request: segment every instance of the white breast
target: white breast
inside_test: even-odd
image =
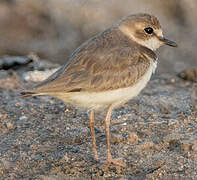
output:
[[[117,107],[131,99],[139,94],[141,90],[145,87],[147,83],[150,79],[152,74],[155,70],[157,66],[157,62],[155,61],[154,63],[153,61],[149,69],[143,77],[134,85],[130,87],[114,90],[107,91],[103,92],[91,93],[86,92],[75,94],[76,95],[73,94],[70,100],[76,105],[87,108],[94,109],[101,109],[106,108],[110,105],[112,105],[112,107]]]

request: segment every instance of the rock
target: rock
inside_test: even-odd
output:
[[[185,70],[179,73],[178,76],[183,79],[186,80],[194,82],[197,82],[197,69],[188,69],[186,70]]]
[[[54,69],[42,71],[34,70],[35,71],[30,71],[24,74],[23,77],[25,81],[36,82],[40,82],[46,79],[47,78],[56,71],[59,69],[57,68]]]
[[[26,57],[21,57],[17,56],[13,57],[9,56],[4,56],[6,57],[1,58],[0,63],[0,70],[2,69],[7,70],[11,68],[16,68],[17,66],[26,65],[30,63],[31,61],[32,63],[32,60]]]

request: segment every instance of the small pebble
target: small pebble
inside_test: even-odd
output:
[[[181,141],[181,147],[180,145],[181,149],[181,150],[186,151],[190,151],[192,148],[192,146],[190,142],[185,140]]]
[[[175,83],[177,81],[173,78],[169,81],[171,81],[171,83]]]
[[[196,152],[197,152],[197,144],[193,144],[192,146],[192,150]]]
[[[111,134],[111,141],[113,144],[123,142],[124,141],[124,137],[120,134]]]
[[[148,152],[149,151],[152,149],[153,149],[154,145],[155,144],[151,141],[147,142],[145,142],[137,146],[137,150],[138,148],[139,150]]]
[[[187,69],[183,71],[178,74],[179,77],[185,80],[196,82],[197,82],[197,69]]]
[[[139,139],[136,133],[132,133],[129,135],[128,142],[132,143],[136,143],[140,140]]]
[[[60,161],[63,162],[61,163],[67,162],[71,159],[66,155],[65,156],[64,155]]]
[[[163,140],[165,140],[163,141],[168,143],[174,140],[183,140],[184,138],[184,136],[180,134],[177,134],[173,133],[175,134],[170,134],[166,136],[165,136]]]
[[[13,123],[9,122],[7,122],[6,125],[7,129],[12,130],[16,128],[16,127]]]
[[[20,119],[18,120],[22,121],[27,120],[27,117],[26,116],[22,116],[18,118]]]

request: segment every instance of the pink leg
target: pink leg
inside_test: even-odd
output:
[[[105,121],[105,128],[107,143],[107,163],[110,164],[111,164],[111,163],[116,165],[125,167],[125,162],[121,159],[117,158],[119,159],[112,159],[111,151],[110,138],[110,134],[109,129],[111,116],[112,110],[111,106],[110,106],[107,113]]]
[[[96,148],[96,140],[94,126],[94,110],[91,110],[90,117],[90,127],[92,138],[92,147],[94,152],[94,156],[95,160],[98,160],[98,154]]]

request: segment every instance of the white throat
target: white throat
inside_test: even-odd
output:
[[[138,43],[154,51],[159,48],[162,44],[159,40],[158,42],[158,39],[155,37],[153,37],[148,40],[140,40],[142,41],[137,40]]]

